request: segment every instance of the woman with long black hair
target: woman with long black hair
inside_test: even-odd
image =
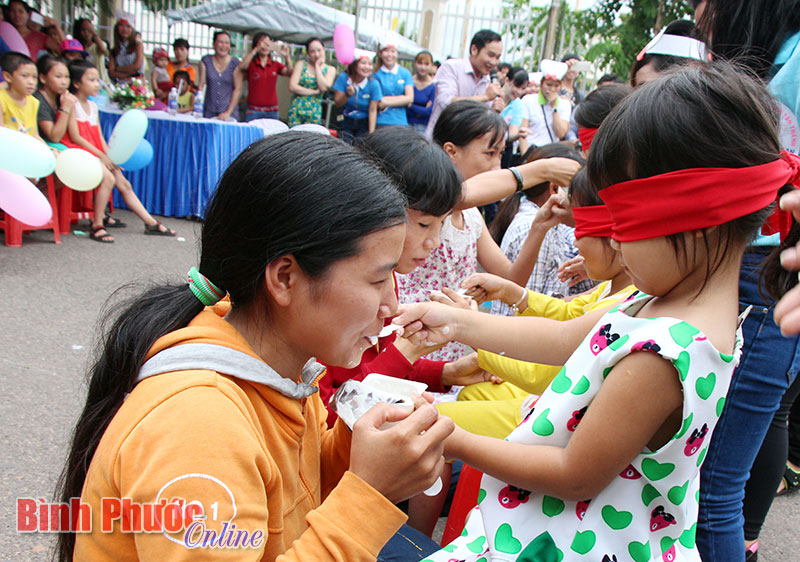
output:
[[[225,172],[205,217],[198,268],[192,268],[185,283],[154,286],[125,304],[104,334],[90,378],[87,402],[77,424],[60,494],[65,501],[78,497],[92,509],[92,531],[59,535],[59,560],[80,560],[373,560],[406,519],[393,504],[430,487],[444,466],[442,442],[454,426],[422,400],[410,416],[383,403],[367,411],[350,432],[341,421],[330,431],[315,381],[324,372],[314,358],[331,365],[346,365],[357,360],[398,305],[391,276],[403,249],[406,215],[404,201],[390,180],[362,155],[334,139],[310,133],[291,132],[262,139],[246,149]],[[400,422],[385,430],[378,430],[387,422]]]

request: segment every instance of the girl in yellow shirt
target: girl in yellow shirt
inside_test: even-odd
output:
[[[466,292],[481,301],[501,300],[516,310],[518,315],[546,317],[555,320],[566,321],[596,310],[609,307],[631,295],[636,290],[618,255],[610,246],[610,221],[606,224],[586,213],[602,213],[603,202],[588,182],[585,168],[574,176],[570,189],[570,201],[574,209],[585,207],[587,211],[576,213],[576,244],[590,279],[605,280],[591,292],[566,301],[530,291],[508,280],[486,273],[476,273],[461,283]],[[478,359],[480,367],[506,381],[502,384],[480,383],[467,387],[460,392],[457,402],[438,404],[439,412],[452,418],[457,425],[473,433],[501,438],[505,437],[521,420],[520,406],[531,395],[539,395],[546,389],[561,367],[527,362],[479,350]]]

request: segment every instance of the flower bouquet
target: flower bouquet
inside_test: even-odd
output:
[[[143,109],[150,107],[154,104],[154,97],[145,80],[141,78],[134,78],[130,83],[113,85],[110,86],[111,99],[117,103],[122,110],[134,108]]]

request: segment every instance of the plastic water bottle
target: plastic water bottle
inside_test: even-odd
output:
[[[176,115],[178,107],[178,98],[179,96],[177,88],[173,87],[170,92],[168,96],[168,113],[171,115]]]
[[[193,117],[198,118],[202,118],[204,111],[204,93],[202,89],[196,93],[194,100],[193,111]]]

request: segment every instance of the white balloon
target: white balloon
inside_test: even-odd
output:
[[[112,162],[118,165],[125,163],[129,160],[144,137],[148,126],[148,119],[146,113],[139,109],[132,109],[125,112],[114,127],[112,134],[108,142],[108,150],[107,155]]]
[[[56,161],[55,172],[57,177],[68,187],[77,191],[88,191],[97,187],[103,179],[103,164],[97,157],[82,149],[68,149],[60,153]]]
[[[0,127],[0,169],[15,173],[28,178],[36,178],[45,177],[53,173],[55,166],[55,157],[51,149],[44,143],[28,134],[4,127]]]

